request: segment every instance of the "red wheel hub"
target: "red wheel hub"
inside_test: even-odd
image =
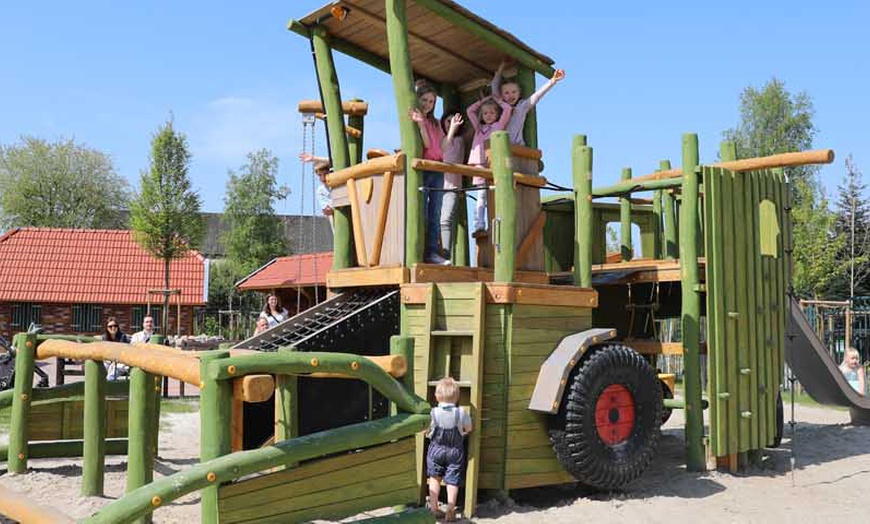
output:
[[[626,440],[631,434],[635,424],[635,404],[633,396],[625,386],[618,384],[612,384],[603,391],[596,402],[595,411],[595,422],[598,435],[605,444],[609,446],[616,445]]]

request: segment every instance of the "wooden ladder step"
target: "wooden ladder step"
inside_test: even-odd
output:
[[[473,337],[475,333],[473,330],[431,330],[431,336],[436,337]]]

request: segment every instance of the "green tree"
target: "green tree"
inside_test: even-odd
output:
[[[174,130],[173,123],[169,119],[152,138],[149,170],[141,174],[140,190],[131,203],[131,225],[136,241],[149,253],[164,261],[164,289],[168,291],[170,284],[170,260],[184,257],[189,251],[198,247],[204,235],[205,227],[200,213],[201,201],[198,193],[192,190],[188,174],[190,159],[186,137]],[[165,294],[162,326],[167,330],[170,296]]]
[[[24,136],[19,144],[0,146],[0,229],[11,227],[28,227],[97,228],[112,229],[126,226],[120,218],[119,210],[127,208],[129,199],[129,188],[126,181],[117,174],[109,156],[102,152],[76,143],[71,139],[61,139],[51,143],[39,138]]]
[[[833,283],[842,276],[842,265],[838,257],[846,245],[844,236],[835,230],[836,214],[829,210],[828,201],[821,190],[803,181],[799,181],[794,184],[802,204],[792,208],[793,230],[793,258],[794,264],[793,285],[795,293],[800,297],[823,298],[828,294]]]
[[[285,195],[277,185],[278,159],[268,150],[262,149],[247,155],[247,163],[237,171],[230,171],[226,189],[224,216],[227,230],[223,238],[227,251],[227,258],[245,274],[256,269],[272,259],[288,253],[282,223],[276,215],[273,203],[278,199],[282,199]]]
[[[744,89],[740,97],[740,121],[738,127],[724,131],[724,138],[736,142],[739,159],[810,149],[817,130],[813,121],[814,109],[810,96],[805,92],[794,94],[788,91],[782,81],[773,78],[760,89],[751,86]],[[799,295],[817,297],[828,289],[838,272],[837,256],[843,240],[834,227],[835,218],[820,187],[817,165],[788,168],[787,173],[791,183],[793,202],[791,213],[793,226],[794,289]]]
[[[795,94],[788,92],[783,81],[773,78],[760,89],[750,86],[744,89],[740,96],[740,122],[737,128],[724,131],[725,139],[734,141],[737,146],[738,159],[811,149],[817,131],[813,119],[815,112],[812,100],[806,92]],[[802,180],[816,187],[818,166],[804,166],[789,169],[788,173],[793,182]],[[799,191],[793,190],[794,196],[799,197]]]
[[[842,182],[838,187],[839,194],[836,209],[835,230],[844,238],[844,244],[838,256],[841,265],[840,276],[834,281],[830,294],[835,298],[845,299],[868,294],[867,280],[870,275],[870,216],[870,207],[865,199],[865,186],[862,173],[849,155],[845,161],[846,172]]]

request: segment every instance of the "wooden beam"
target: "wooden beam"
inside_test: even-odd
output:
[[[735,172],[755,171],[767,169],[817,164],[828,164],[833,162],[836,153],[831,149],[824,149],[810,151],[785,153],[718,163],[710,165],[713,167],[720,167]],[[643,176],[634,178],[635,182],[640,181],[661,180],[680,177],[684,173],[681,167],[648,174]]]
[[[641,354],[656,355],[656,354],[669,355],[683,355],[683,346],[681,342],[662,342],[650,340],[622,340],[623,343]]]
[[[71,524],[75,521],[63,513],[49,506],[43,505],[29,498],[23,493],[0,486],[0,514],[19,522],[24,522],[38,524],[60,524],[67,523]]]
[[[475,69],[480,73],[488,77],[493,73],[478,63],[462,56],[456,53],[452,50],[414,32],[409,29],[408,36],[423,43],[426,46],[435,49],[440,53],[451,57]],[[352,12],[354,16],[358,15],[386,28],[386,19],[355,5]]]
[[[381,198],[379,203],[377,228],[375,234],[371,263],[374,266],[378,266],[383,245],[390,204],[394,176],[392,171],[387,171],[384,175],[381,187]]]
[[[358,138],[362,136],[362,131],[350,125],[345,124],[346,133],[349,137]],[[326,121],[326,115],[323,113],[314,113],[314,117],[322,121]]]
[[[348,180],[364,178],[369,176],[382,174],[386,172],[400,172],[405,170],[405,157],[404,153],[396,153],[398,154],[373,158],[359,164],[335,171],[331,173],[327,176],[327,184],[332,188],[345,184]]]
[[[514,156],[526,159],[539,160],[542,158],[542,150],[518,144],[511,144],[510,148],[511,156]],[[490,140],[487,140],[485,144],[486,158],[490,159]]]
[[[356,116],[366,116],[368,109],[368,104],[364,101],[354,101],[342,101],[341,106],[342,110],[345,115]],[[301,113],[306,113],[325,114],[322,103],[318,100],[303,100],[298,103],[298,111]]]
[[[332,271],[327,274],[327,287],[332,288],[360,287],[369,286],[394,285],[405,283],[409,281],[409,269],[402,267],[391,267],[389,268],[354,268]]]
[[[553,67],[515,43],[459,13],[437,0],[415,0],[415,4],[425,8],[456,26],[465,30],[484,41],[499,51],[511,57],[548,78],[552,77],[555,71]]]
[[[388,374],[394,378],[400,378],[404,377],[408,370],[407,360],[401,355],[385,355],[381,356],[361,356],[375,364]],[[313,373],[307,376],[318,378],[331,378],[354,379],[358,379],[358,377],[353,377],[349,375],[338,373]]]
[[[419,170],[427,170],[443,172],[456,173],[468,177],[481,177],[491,181],[494,180],[491,169],[475,166],[471,166],[463,164],[456,164],[441,162],[419,158],[415,158],[411,163],[411,166]],[[520,173],[514,173],[514,179],[516,183],[536,187],[543,187],[548,183],[545,177]]]
[[[365,236],[362,222],[360,205],[356,185],[356,181],[353,177],[346,181],[347,187],[347,191],[351,209],[353,238],[356,251],[357,261],[358,265],[365,267],[369,266],[365,241]]]
[[[531,251],[531,249],[537,240],[541,238],[546,220],[546,214],[544,211],[540,211],[534,221],[529,227],[517,251],[516,258],[516,263],[518,267],[522,265],[523,262]]]
[[[474,282],[479,281],[490,282],[494,281],[494,272],[493,268],[458,266],[445,266],[434,264],[425,264],[419,263],[412,266],[411,282]],[[515,282],[522,282],[540,284],[549,284],[549,275],[540,271],[514,271],[514,278]]]

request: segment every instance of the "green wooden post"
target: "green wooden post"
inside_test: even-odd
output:
[[[327,34],[323,28],[317,26],[311,32],[316,68],[323,104],[327,117],[327,132],[330,148],[332,166],[335,171],[351,166],[340,92],[340,87]],[[350,210],[348,205],[334,210],[333,221],[334,244],[333,269],[350,268],[353,264],[353,252]]]
[[[574,189],[574,226],[575,230],[574,249],[574,283],[580,287],[591,288],[591,277],[593,233],[592,186],[592,174],[593,152],[591,147],[586,146],[586,135],[575,135],[572,146],[572,165]]]
[[[275,441],[277,442],[297,437],[299,433],[299,418],[298,376],[293,375],[276,375],[275,403],[277,412],[275,430]],[[279,353],[296,351],[295,347],[281,347]]]
[[[517,68],[516,79],[517,83],[520,88],[523,98],[529,97],[536,91],[535,70],[518,63]],[[526,146],[533,148],[538,148],[538,130],[536,112],[534,105],[527,114],[523,131],[523,138]]]
[[[29,435],[28,420],[31,407],[33,378],[37,340],[35,334],[19,334],[14,337],[16,349],[14,395],[12,405],[7,463],[8,471],[12,473],[24,473],[27,468],[28,444]]]
[[[679,257],[678,240],[677,235],[676,202],[672,191],[666,190],[663,193],[663,203],[664,241],[664,254],[666,259],[675,259]],[[667,159],[660,162],[660,170],[671,170],[671,164]]]
[[[422,142],[416,124],[406,117],[407,111],[416,105],[413,73],[409,51],[406,6],[406,0],[385,0],[385,12],[391,72],[398,111],[401,144],[408,160],[405,175],[405,218],[406,222],[405,243],[405,265],[409,267],[423,260],[424,238],[424,224],[422,194],[419,189],[422,185],[422,174],[410,166],[410,160],[422,157]]]
[[[212,378],[208,371],[210,363],[230,356],[229,351],[219,351],[200,357],[200,374],[202,385],[200,392],[200,410],[201,424],[200,462],[205,462],[231,453],[231,429],[233,390],[232,381]],[[219,523],[218,500],[219,477],[209,478],[211,485],[201,491],[201,523],[206,524],[215,524]]]
[[[151,437],[152,457],[158,457],[159,435],[159,429],[161,406],[163,396],[162,393],[162,383],[165,383],[168,389],[168,379],[164,381],[164,377],[157,375],[153,375],[153,386],[154,398],[150,415],[151,428],[150,433]],[[163,345],[166,338],[162,335],[155,335],[150,340],[153,344]]]
[[[653,258],[658,259],[663,259],[663,254],[662,240],[663,238],[663,226],[662,201],[664,190],[656,190],[653,195],[653,203],[652,207],[655,225],[653,243]]]
[[[400,355],[404,357],[407,365],[407,370],[401,381],[407,391],[413,393],[415,389],[414,380],[414,338],[403,336],[395,335],[390,338],[390,355]]]
[[[516,194],[510,160],[511,156],[509,135],[504,131],[497,131],[491,135],[491,164],[495,185],[495,222],[493,234],[495,251],[494,272],[494,282],[512,282],[515,270],[517,241],[516,236]]]
[[[623,262],[630,261],[632,257],[631,211],[631,205],[628,194],[619,198],[620,206],[620,249],[621,259]],[[630,181],[632,174],[631,168],[623,168],[621,174],[621,181],[625,182]]]
[[[360,135],[358,137],[354,136],[348,136],[348,142],[349,160],[352,166],[361,163],[363,160],[364,146],[364,115],[350,115],[348,118],[348,125],[360,131]],[[357,98],[352,100],[356,102],[362,102],[362,100]]]
[[[130,374],[128,426],[128,457],[126,493],[129,493],[140,487],[150,483],[153,479],[153,414],[155,401],[154,386],[154,376],[139,368],[132,368]],[[151,523],[151,518],[150,514],[136,521],[142,523]]]
[[[680,239],[682,295],[682,329],[684,353],[686,413],[687,469],[694,471],[705,470],[705,464],[703,414],[701,405],[700,330],[700,316],[699,273],[697,257],[698,235],[699,185],[697,169],[699,164],[698,139],[696,134],[684,134],[683,139],[683,174]]]
[[[107,431],[106,422],[107,411],[106,394],[106,369],[101,361],[87,360],[84,365],[85,369],[85,385],[83,425],[82,481],[81,496],[102,496],[104,489],[104,469],[106,446],[106,435]]]
[[[708,364],[708,398],[710,398],[710,448],[715,456],[727,456],[727,439],[724,432],[727,431],[728,404],[731,395],[727,388],[725,353],[725,334],[722,325],[726,317],[724,303],[721,293],[725,291],[722,269],[723,251],[724,247],[721,205],[721,177],[711,175],[704,179],[705,192],[703,201],[708,222],[708,233],[705,237],[707,258],[706,262],[707,324]]]

